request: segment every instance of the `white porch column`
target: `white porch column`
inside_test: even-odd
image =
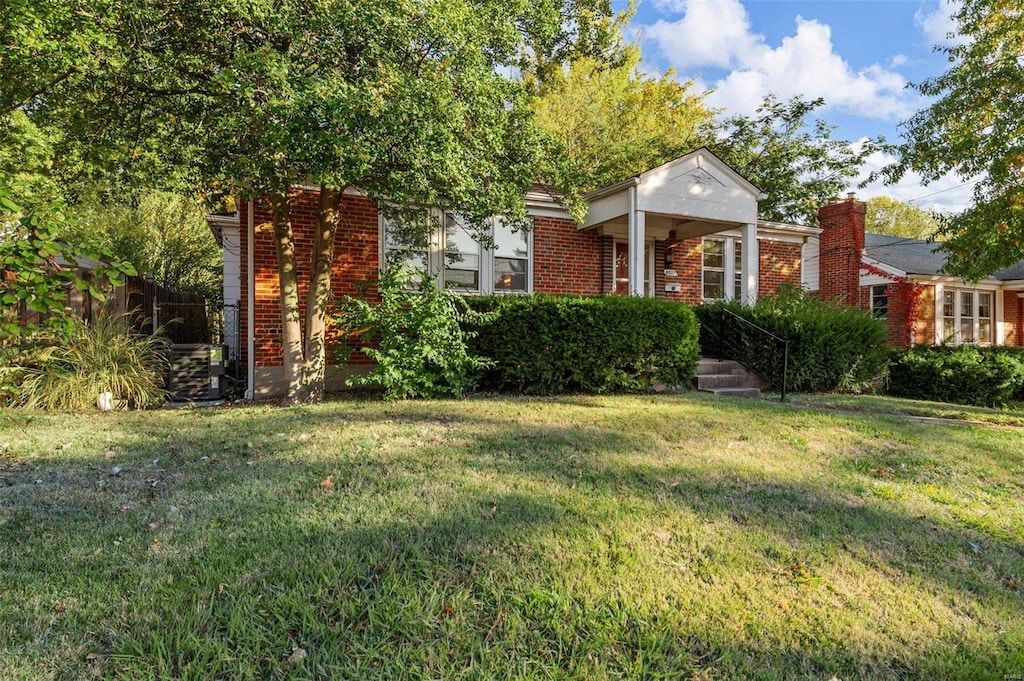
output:
[[[744,224],[742,228],[741,284],[741,299],[743,304],[749,305],[757,301],[758,293],[759,265],[759,248],[757,238],[757,225],[753,224]]]
[[[629,285],[629,295],[634,296],[646,296],[647,292],[644,285],[644,280],[646,268],[645,253],[646,235],[645,212],[637,209],[636,187],[630,187],[630,207],[628,223]]]

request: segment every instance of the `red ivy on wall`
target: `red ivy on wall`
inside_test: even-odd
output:
[[[905,338],[909,340],[915,324],[919,320],[921,309],[921,295],[926,286],[914,282],[905,277],[898,276],[870,264],[862,262],[861,269],[889,280],[893,282],[889,289],[896,295],[890,295],[890,298],[895,298],[901,302],[906,313],[903,322]]]

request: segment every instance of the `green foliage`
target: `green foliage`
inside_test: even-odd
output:
[[[866,202],[865,230],[869,233],[926,240],[935,236],[941,225],[940,220],[934,215],[916,206],[888,196],[869,198]]]
[[[701,324],[701,348],[705,354],[714,355],[723,347],[720,337],[722,310],[727,310],[789,342],[788,390],[804,392],[821,392],[862,389],[877,379],[885,370],[889,355],[884,322],[855,308],[832,306],[798,289],[782,290],[777,296],[761,296],[754,306],[746,307],[737,302],[718,302],[697,307],[696,312]],[[767,352],[761,334],[744,324],[728,324],[727,354],[764,377],[782,376],[783,353]]]
[[[946,53],[951,64],[948,72],[915,85],[916,89],[933,103],[904,123],[905,131],[898,162],[886,171],[891,182],[911,171],[919,172],[927,183],[951,173],[965,180],[979,179],[974,187],[972,208],[950,218],[943,226],[949,256],[946,267],[949,273],[978,280],[1001,268],[1012,265],[1024,257],[1024,125],[1024,20],[1020,3],[1001,0],[962,0],[954,16],[958,26],[956,42],[938,49]]]
[[[75,319],[65,341],[29,352],[22,359],[23,364],[14,368],[17,372],[18,390],[17,402],[27,407],[79,411],[96,408],[97,397],[103,392],[111,392],[115,403],[130,408],[139,408],[158,404],[164,399],[163,375],[167,368],[167,340],[158,335],[137,335],[122,317],[101,316],[90,324]]]
[[[114,200],[86,200],[76,206],[77,222],[65,235],[74,241],[88,236],[99,242],[113,255],[132,264],[141,275],[158,284],[176,290],[200,293],[208,300],[219,300],[223,294],[222,279],[222,254],[206,222],[204,207],[198,201],[176,194],[152,191],[142,191],[135,195],[123,195]]]
[[[338,302],[335,319],[344,334],[355,339],[367,355],[377,363],[368,374],[351,377],[348,385],[382,387],[386,399],[461,397],[473,387],[480,371],[488,365],[487,361],[471,352],[468,345],[475,334],[462,326],[477,315],[469,310],[461,297],[450,291],[438,289],[429,278],[412,273],[400,267],[393,267],[383,273],[378,283],[381,302],[372,304],[363,298],[346,297]],[[356,348],[350,343],[342,348],[338,360],[343,364]]]
[[[553,73],[542,85],[540,95],[532,104],[538,124],[550,133],[564,152],[566,164],[564,183],[587,190],[609,185],[657,166],[692,150],[711,138],[712,111],[705,104],[705,93],[692,93],[693,82],[680,82],[672,70],[660,75],[645,73],[641,67],[642,59],[638,45],[631,45],[624,49],[622,63],[611,66],[592,58],[580,59],[570,64],[567,69]]]
[[[865,140],[854,147],[850,142],[831,138],[836,127],[819,119],[809,123],[806,118],[825,104],[823,99],[805,100],[797,96],[783,103],[773,95],[767,95],[754,117],[732,116],[725,121],[710,148],[742,175],[766,194],[767,199],[759,203],[759,214],[762,219],[816,225],[818,209],[846,189],[859,174],[864,159],[876,150],[882,140]]]
[[[109,183],[263,197],[272,207],[280,284],[282,364],[289,402],[317,399],[324,389],[325,323],[331,288],[333,242],[344,188],[356,185],[371,198],[457,209],[472,227],[481,228],[493,214],[525,219],[525,194],[534,181],[550,176],[555,162],[549,145],[531,118],[528,87],[514,75],[527,68],[541,75],[579,53],[603,53],[611,44],[608,0],[481,0],[282,3],[275,0],[204,0],[193,2],[82,0],[63,0],[33,8],[18,0],[12,18],[37,21],[39,31],[14,34],[10,41],[19,67],[31,59],[31,45],[71,32],[70,39],[82,38],[84,55],[69,49],[72,69],[66,78],[44,80],[28,110],[41,127],[62,131],[53,156],[80,176]],[[290,190],[298,184],[320,188],[318,234],[306,263],[298,263],[290,214]],[[84,26],[63,16],[73,11],[101,13],[101,20]],[[300,270],[310,282],[301,301],[297,277]]]
[[[1024,398],[1024,351],[1018,348],[963,346],[921,346],[895,353],[889,370],[888,391],[890,395],[924,400],[981,406],[1003,406],[1010,400]]]
[[[494,363],[484,379],[484,384],[501,390],[532,394],[552,394],[574,392],[648,391],[655,381],[675,386],[689,386],[698,359],[697,326],[692,310],[685,305],[655,299],[613,296],[590,297],[541,295],[532,297],[496,296],[471,300],[474,309],[488,312],[472,327],[478,332],[470,347]]]
[[[136,274],[131,264],[117,259],[96,243],[86,239],[73,246],[59,239],[59,235],[72,220],[63,207],[42,205],[27,214],[10,199],[7,191],[0,187],[0,348],[15,345],[39,333],[63,335],[71,330],[73,322],[66,307],[68,290],[72,288],[88,293],[98,300],[104,300],[106,286],[123,284],[123,276]],[[39,315],[40,321],[25,321],[22,310]],[[84,276],[77,271],[78,265],[88,265],[92,268]]]

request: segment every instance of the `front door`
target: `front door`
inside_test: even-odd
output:
[[[629,295],[629,243],[617,240],[614,244],[614,273],[613,290],[616,295]],[[644,284],[645,295],[652,296],[651,283],[652,261],[652,243],[648,242],[645,245],[644,264],[645,262]]]

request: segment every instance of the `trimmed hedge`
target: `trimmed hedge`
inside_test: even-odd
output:
[[[863,389],[878,379],[884,372],[890,355],[884,322],[854,308],[837,306],[823,302],[798,289],[792,289],[773,296],[763,296],[750,308],[737,302],[720,302],[699,306],[695,311],[701,323],[701,346],[705,354],[713,356],[719,352],[719,322],[724,308],[789,342],[788,390],[803,392],[826,392]],[[757,333],[744,325],[736,324],[734,328],[738,337],[726,353],[769,380],[782,375],[782,354],[768,351]]]
[[[888,394],[899,397],[982,406],[1001,406],[1012,400],[1024,400],[1024,348],[961,346],[914,347],[894,354],[889,373]]]
[[[476,335],[471,341],[471,352],[488,359],[492,364],[481,379],[482,387],[519,393],[542,394],[649,390],[655,381],[674,386],[689,386],[699,357],[698,327],[693,311],[683,304],[662,300],[616,296],[495,296],[467,299],[473,309],[487,313],[470,323]]]

